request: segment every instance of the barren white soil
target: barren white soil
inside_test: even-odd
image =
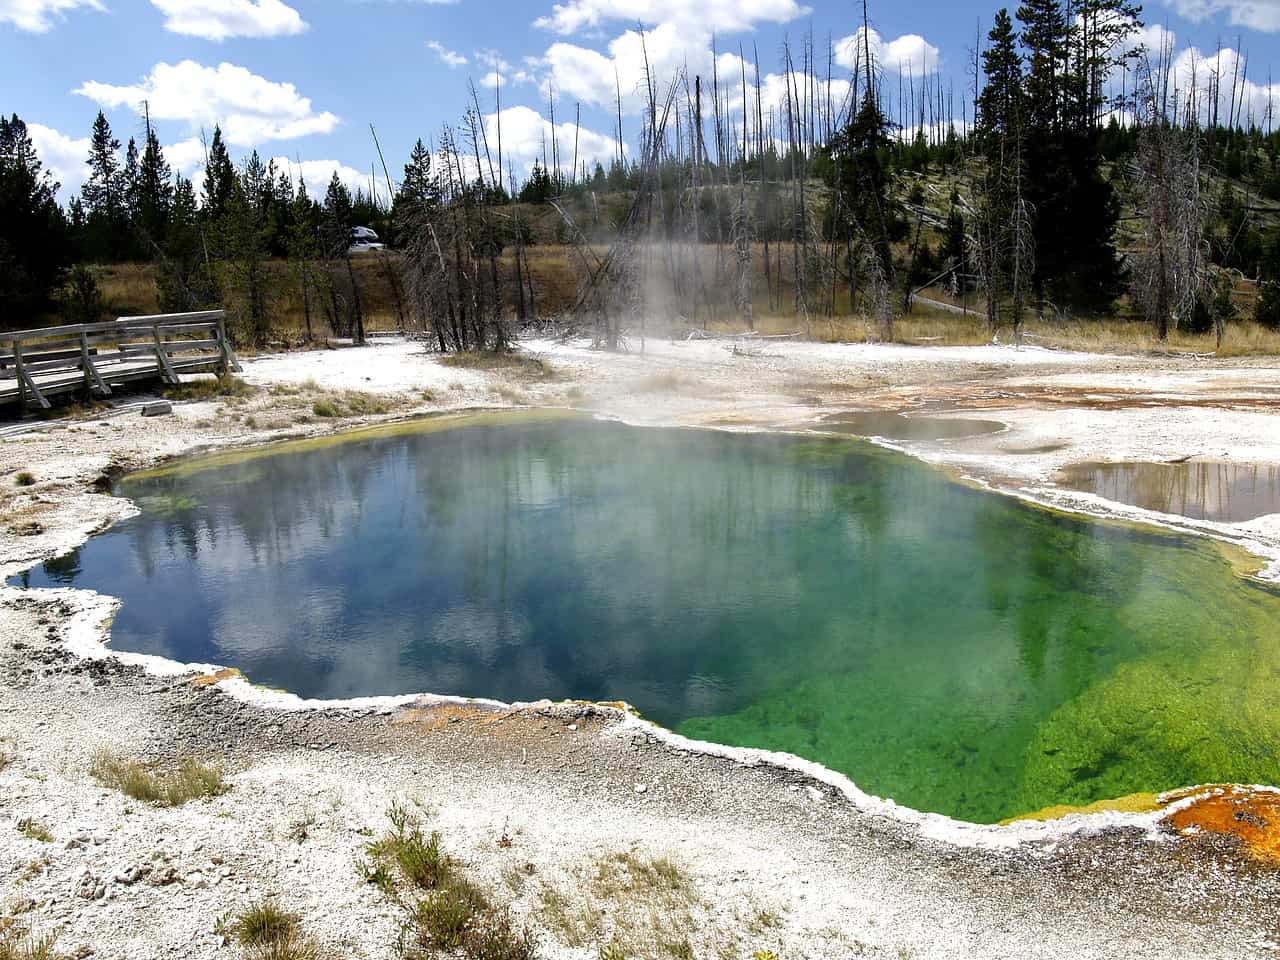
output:
[[[509,707],[438,700],[309,705],[236,679],[191,682],[214,671],[113,655],[104,645],[112,601],[79,591],[33,592],[0,587],[0,754],[0,907],[23,923],[58,935],[63,954],[110,958],[237,957],[218,920],[268,896],[295,913],[328,957],[395,957],[406,912],[361,878],[356,865],[393,802],[409,803],[467,872],[539,933],[539,957],[596,959],[610,938],[627,943],[628,956],[699,957],[1080,958],[1277,956],[1279,875],[1217,836],[1174,836],[1154,814],[1077,815],[1054,823],[982,828],[903,810],[862,794],[844,778],[796,760],[684,743],[612,708],[543,704]],[[1280,464],[1280,363],[1089,355],[1007,347],[941,348],[651,339],[610,355],[583,343],[525,342],[551,374],[447,368],[418,344],[389,339],[364,348],[265,356],[245,363],[244,380],[266,389],[252,396],[175,404],[173,416],[142,419],[135,396],[93,413],[0,426],[0,578],[71,548],[132,509],[93,487],[98,478],[181,455],[427,413],[509,405],[568,405],[641,424],[800,431],[838,409],[879,409],[1000,420],[1007,430],[970,439],[902,445],[909,453],[1002,491],[1073,509],[1184,528],[1245,546],[1280,576],[1280,515],[1240,524],[1193,523],[1062,491],[1052,481],[1059,468],[1075,461],[1200,459]],[[101,748],[149,761],[201,755],[225,764],[230,791],[169,810],[147,805],[100,785],[87,770]],[[672,858],[684,880],[675,900],[609,899],[595,879],[614,853]],[[353,409],[347,390],[375,394],[386,412],[356,417],[316,417],[320,400]],[[589,937],[576,938],[564,912],[602,917]]]

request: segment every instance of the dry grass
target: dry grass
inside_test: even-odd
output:
[[[89,772],[101,783],[140,801],[161,806],[178,806],[197,799],[221,795],[230,789],[219,766],[191,758],[185,758],[169,769],[158,769],[153,766],[122,758],[110,751],[103,750],[94,756]]]
[[[525,382],[552,380],[559,376],[554,367],[537,357],[520,351],[467,351],[440,355],[438,361],[441,365],[453,368],[498,371]]]
[[[539,893],[540,906],[539,919],[559,941],[572,948],[598,944],[602,955],[624,957],[628,960],[683,960],[694,957],[693,940],[705,941],[712,935],[725,950],[735,944],[719,939],[722,933],[694,915],[702,905],[691,881],[677,863],[667,857],[653,857],[629,851],[601,856],[576,873],[573,883],[565,889],[545,883]]]
[[[56,934],[37,935],[30,927],[20,924],[12,918],[0,919],[0,960],[59,960],[63,956],[55,951]]]
[[[357,391],[340,391],[318,398],[312,403],[312,415],[321,418],[344,418],[384,414],[388,412],[389,406],[385,401],[374,395]]]
[[[179,384],[166,387],[163,391],[163,396],[174,401],[196,401],[226,398],[241,398],[251,396],[258,392],[258,388],[233,375],[225,374],[214,376],[208,376],[187,380]]]
[[[52,842],[54,838],[47,826],[31,818],[22,818],[17,825],[18,832],[26,838],[46,843]]]
[[[790,244],[783,244],[780,276],[784,283],[771,308],[761,263],[763,248],[755,244],[755,329],[764,334],[800,333],[822,341],[858,342],[867,339],[866,319],[848,313],[847,289],[837,290],[838,315],[833,318],[812,314],[807,325],[795,314]],[[1082,350],[1130,353],[1169,351],[1203,353],[1215,352],[1214,336],[1173,332],[1167,345],[1156,343],[1147,326],[1121,318],[1098,321],[1075,321],[1063,324],[1030,321],[1027,331],[1053,346]],[[527,248],[539,315],[554,316],[571,308],[578,291],[578,262],[571,248],[555,243],[544,243]],[[911,344],[958,345],[989,343],[990,337],[981,314],[957,315],[917,303],[912,314],[895,321],[895,341]],[[153,266],[126,264],[94,268],[112,314],[158,313]],[[393,297],[379,258],[357,258],[353,263],[367,308],[366,328],[370,333],[395,329]],[[277,279],[277,337],[299,342],[303,334],[302,302],[286,263],[273,261],[268,268]],[[1280,331],[1267,330],[1247,319],[1228,323],[1226,341],[1218,356],[1236,356],[1280,353]],[[717,254],[715,245],[705,243],[695,254],[712,298],[728,303],[733,299],[715,286]],[[734,310],[719,309],[714,320],[706,323],[702,314],[676,324],[728,332],[742,328]],[[691,312],[692,304],[673,297],[670,303],[654,309],[650,335],[662,334],[660,316]],[[515,299],[513,251],[508,249],[498,264],[510,286],[505,300],[514,310]],[[1233,296],[1242,317],[1252,316],[1253,289],[1244,285]],[[548,239],[554,235],[556,217],[530,211],[530,216],[550,223]],[[317,316],[313,320],[317,339],[332,335]],[[980,307],[977,294],[969,295],[969,308]],[[732,270],[726,270],[720,284],[730,283]],[[946,294],[928,290],[928,295],[947,300]],[[552,374],[537,374],[526,379],[546,379]],[[770,250],[776,256],[779,248],[775,243]]]

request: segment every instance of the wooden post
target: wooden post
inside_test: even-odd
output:
[[[170,363],[159,333],[159,323],[152,324],[152,330],[158,366],[163,378],[170,384],[176,384],[180,382]]]
[[[91,394],[95,390],[102,396],[111,396],[111,391],[96,369],[89,351],[87,334],[83,329],[80,333],[80,343],[82,367],[84,375],[86,390]]]
[[[241,368],[228,342],[225,329],[225,314],[223,313],[217,318],[216,333],[216,338],[218,342],[221,359],[221,374],[226,375],[232,372],[240,372]]]
[[[18,386],[18,393],[21,411],[25,414],[27,406],[27,397],[23,389],[25,385],[31,396],[43,409],[50,409],[50,404],[40,391],[34,381],[27,375],[22,354],[21,340],[15,339],[13,343]]]

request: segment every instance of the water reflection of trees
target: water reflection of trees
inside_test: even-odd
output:
[[[1242,522],[1280,511],[1280,466],[1268,464],[1209,462],[1161,463],[1082,463],[1069,466],[1062,472],[1062,481],[1072,488],[1096,494],[1110,500],[1164,513],[1225,522]]]

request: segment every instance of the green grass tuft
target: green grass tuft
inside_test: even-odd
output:
[[[104,785],[118,790],[135,799],[160,806],[178,806],[199,798],[221,795],[230,789],[219,766],[186,757],[170,770],[158,770],[137,761],[126,760],[105,749],[96,754],[90,766],[90,774]]]
[[[35,476],[29,471],[24,470],[19,472],[15,475],[15,482],[18,487],[28,487],[33,486],[36,482]]]
[[[298,932],[299,918],[294,914],[286,912],[270,900],[264,900],[239,913],[228,929],[239,943],[247,947],[259,947],[295,938]]]

